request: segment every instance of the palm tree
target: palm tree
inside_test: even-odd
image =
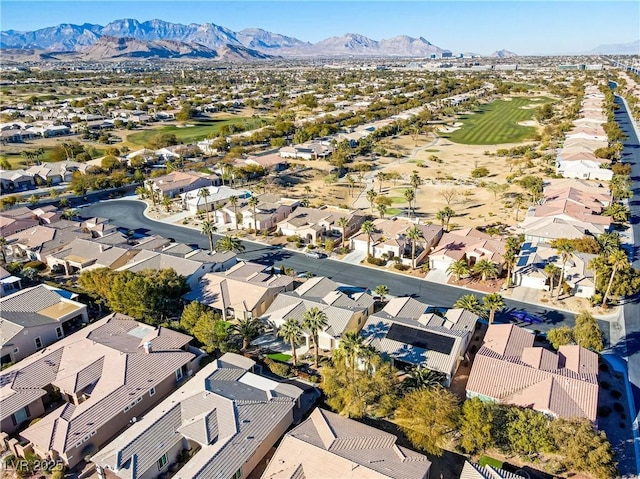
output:
[[[609,233],[602,233],[597,237],[597,241],[600,247],[600,251],[607,256],[619,249],[620,249],[621,245],[620,234],[617,232],[613,232]]]
[[[367,198],[370,203],[370,207],[372,213],[373,211],[374,201],[378,194],[375,190],[371,189],[368,189],[366,193]]]
[[[415,224],[408,229],[406,233],[406,237],[411,240],[411,244],[412,248],[411,253],[412,269],[415,269],[415,261],[416,245],[418,240],[424,236],[422,232]]]
[[[375,226],[373,222],[368,220],[363,223],[361,227],[361,231],[365,234],[367,235],[367,257],[372,256],[370,247],[371,239],[372,235],[376,230]]]
[[[224,252],[226,251],[236,253],[241,253],[245,251],[245,247],[239,238],[233,235],[229,236],[224,236],[217,241],[215,249],[219,252]]]
[[[431,370],[425,367],[417,367],[412,369],[407,378],[403,380],[401,384],[402,388],[405,392],[409,392],[421,389],[443,386],[443,385],[447,378],[446,374],[439,371]]]
[[[342,240],[341,245],[343,248],[347,248],[346,241],[346,229],[349,223],[349,221],[347,217],[343,216],[338,219],[337,224],[341,229],[342,233]]]
[[[412,203],[415,199],[415,191],[412,189],[406,189],[404,192],[404,197],[408,203],[409,209],[409,217],[413,214],[412,209]]]
[[[440,220],[443,228],[448,231],[449,229],[449,224],[450,220],[456,213],[448,206],[447,206],[441,210],[436,213],[436,218]]]
[[[325,329],[328,325],[328,319],[326,314],[324,311],[320,311],[317,307],[313,307],[304,313],[303,316],[302,327],[309,331],[313,341],[315,356],[314,364],[316,369],[318,368],[319,358],[318,335],[319,331]]]
[[[610,216],[614,222],[622,224],[627,222],[630,214],[630,211],[628,207],[619,203],[612,203],[604,209],[602,213],[603,215]]]
[[[238,227],[237,213],[238,197],[234,195],[233,195],[228,198],[228,200],[229,204],[233,207],[234,217],[234,222],[236,225],[236,230]]]
[[[201,228],[201,234],[206,235],[209,240],[210,251],[213,252],[214,250],[213,238],[213,234],[217,231],[217,226],[212,222],[207,220],[202,223]]]
[[[147,196],[147,192],[146,188],[142,187],[143,186],[138,186],[135,190],[135,194],[137,195],[139,199],[143,199]]]
[[[155,192],[153,188],[154,184],[153,180],[148,180],[146,183],[146,184],[149,189],[149,196],[152,200],[152,203],[155,208],[156,205],[156,199]]]
[[[608,261],[612,268],[611,275],[609,280],[608,285],[603,298],[602,307],[606,306],[612,285],[615,278],[619,271],[627,269],[630,265],[627,253],[621,249],[616,251],[609,256]]]
[[[602,254],[590,260],[588,264],[588,268],[592,270],[594,274],[594,278],[593,280],[595,287],[596,293],[598,289],[598,271],[604,271],[608,264],[607,259],[608,255],[612,254],[615,250],[610,253],[606,254]]]
[[[470,274],[471,270],[465,259],[462,258],[452,263],[447,269],[446,272],[455,276],[455,281],[460,281],[461,278]]]
[[[514,200],[514,205],[516,208],[516,214],[515,221],[518,222],[519,220],[519,212],[521,208],[526,204],[525,199],[523,195],[521,194],[516,195],[516,196]]]
[[[575,246],[570,240],[564,239],[559,239],[552,242],[551,246],[555,248],[556,252],[560,255],[562,263],[562,269],[560,279],[559,278],[557,297],[559,298],[560,293],[562,285],[565,279],[565,272],[566,264],[573,254],[575,250]]]
[[[503,298],[500,294],[496,293],[492,293],[484,296],[483,301],[484,307],[489,313],[489,324],[492,324],[494,320],[495,312],[505,307],[505,303]]]
[[[256,209],[259,202],[258,198],[254,196],[251,196],[248,201],[248,205],[252,207],[253,214],[254,230],[254,235],[257,235],[257,214]]]
[[[68,220],[72,220],[77,217],[78,214],[78,210],[73,208],[68,208],[63,211],[62,216],[63,218]]]
[[[376,206],[376,208],[377,208],[381,218],[383,219],[388,208],[387,204],[386,204],[383,202],[378,202]],[[379,197],[382,198],[384,197]]]
[[[310,195],[312,191],[310,186],[309,185],[305,185],[304,188],[305,195],[304,196],[304,200],[305,206],[308,206],[309,204],[309,195]]]
[[[481,281],[485,281],[488,279],[492,279],[497,277],[498,273],[498,266],[493,262],[487,259],[483,259],[474,264],[473,271],[481,275]]]
[[[467,294],[460,297],[454,304],[454,308],[460,308],[465,309],[477,315],[482,316],[484,312],[482,304],[476,296],[472,294]]]
[[[390,291],[387,285],[378,285],[374,290],[374,294],[380,296],[380,301],[383,302],[385,301],[386,297],[389,293]]]
[[[505,253],[504,258],[507,269],[507,289],[511,286],[513,270],[516,264],[516,261],[520,252],[521,247],[521,243],[520,238],[513,236],[506,238]]]
[[[549,263],[544,266],[544,271],[548,277],[550,282],[550,288],[549,290],[551,295],[553,294],[555,282],[556,278],[559,278],[561,271],[554,263]]]
[[[208,188],[204,187],[200,188],[197,194],[198,197],[204,199],[205,203],[205,209],[207,220],[208,221],[210,221],[210,214],[208,206],[208,198],[210,195],[210,191]]]
[[[0,255],[2,259],[2,263],[6,263],[6,252],[5,250],[7,242],[4,236],[0,236]]]
[[[302,327],[300,323],[297,319],[293,318],[289,318],[280,328],[278,332],[278,336],[282,337],[285,341],[289,342],[292,350],[293,365],[296,367],[297,363],[296,342],[300,340],[302,336]]]
[[[356,360],[365,345],[364,343],[364,339],[357,331],[347,331],[340,340],[339,351],[338,356],[344,355],[345,359],[346,359],[353,376],[355,373],[355,366]]]
[[[164,206],[165,210],[167,213],[170,212],[171,207],[172,203],[172,199],[168,196],[163,196],[162,199],[162,206]]]
[[[346,177],[347,185],[348,183],[349,193],[350,197],[353,196],[353,188],[355,187],[355,183],[356,183],[354,179],[351,175],[347,175]]]
[[[65,208],[69,205],[69,201],[68,198],[61,198],[58,203],[58,207],[61,208]]]
[[[376,179],[378,180],[379,184],[379,193],[381,193],[382,192],[383,180],[384,182],[387,178],[387,174],[381,171],[376,174]]]
[[[234,325],[234,329],[238,336],[242,337],[242,349],[245,350],[249,348],[251,340],[260,335],[264,331],[264,326],[262,322],[257,318],[249,318],[245,319],[240,319],[236,325]]]
[[[414,194],[417,194],[417,190],[420,185],[422,184],[422,180],[417,170],[413,170],[412,174],[410,178],[410,183],[414,190]]]

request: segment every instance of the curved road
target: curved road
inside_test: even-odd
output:
[[[277,270],[282,265],[293,268],[298,272],[308,271],[319,276],[326,276],[342,283],[373,288],[381,284],[387,285],[392,295],[401,296],[409,295],[421,301],[435,306],[450,307],[460,296],[469,292],[457,287],[429,282],[424,280],[350,264],[331,259],[314,259],[300,253],[274,246],[264,245],[249,241],[243,241],[246,251],[240,255],[242,259],[253,261],[268,266],[274,265]],[[135,200],[116,200],[97,203],[82,208],[79,213],[85,217],[106,217],[119,227],[146,235],[156,234],[173,240],[207,249],[209,240],[197,231],[186,227],[151,220],[144,215],[145,204]],[[510,300],[506,300],[507,310],[524,309],[535,314],[544,319],[546,323],[534,325],[536,330],[544,331],[561,323],[572,326],[576,317],[573,314]],[[504,313],[497,315],[497,321],[508,321],[508,316]]]

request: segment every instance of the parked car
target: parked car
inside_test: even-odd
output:
[[[519,321],[525,322],[529,324],[535,323],[539,324],[544,322],[544,320],[532,314],[525,311],[516,311],[511,313],[511,317]]]
[[[319,259],[323,257],[323,254],[315,251],[310,251],[306,253],[307,256],[315,259]]]

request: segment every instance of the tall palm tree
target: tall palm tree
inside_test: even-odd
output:
[[[483,282],[490,278],[492,279],[497,277],[498,273],[498,269],[497,265],[493,262],[487,259],[482,259],[475,264],[473,268],[473,272],[480,274],[481,278]]]
[[[349,331],[344,334],[340,341],[339,351],[343,354],[349,366],[352,375],[355,375],[355,366],[356,360],[364,346],[364,339],[357,331]]]
[[[2,259],[2,263],[6,263],[6,253],[5,249],[7,244],[7,242],[4,236],[0,236],[0,255]]]
[[[370,202],[370,209],[372,213],[375,200],[378,194],[375,190],[371,189],[368,189],[366,193],[367,200]]]
[[[367,235],[367,257],[372,256],[371,254],[371,250],[370,246],[371,240],[372,235],[376,230],[375,226],[373,222],[368,220],[363,223],[361,227],[361,231],[365,234]]]
[[[409,208],[409,216],[410,218],[413,213],[412,208],[412,204],[415,199],[415,191],[412,189],[406,189],[404,192],[404,197],[408,204]]]
[[[232,206],[234,214],[234,222],[236,225],[236,230],[238,227],[237,211],[238,201],[238,197],[234,195],[233,195],[228,198],[228,203]]]
[[[507,271],[507,278],[506,283],[508,288],[511,286],[513,270],[515,267],[518,256],[520,252],[521,247],[521,243],[520,238],[513,236],[506,238],[505,253],[504,258]]]
[[[246,319],[240,319],[236,325],[234,325],[234,329],[238,336],[242,337],[242,349],[245,350],[249,348],[251,340],[255,338],[261,334],[264,330],[264,326],[262,322],[257,318],[248,318]]]
[[[208,206],[208,198],[210,195],[210,191],[208,188],[204,187],[200,188],[197,194],[198,197],[204,199],[205,203],[205,209],[207,220],[208,221],[210,221],[210,214]]]
[[[386,297],[389,293],[390,291],[387,285],[378,285],[373,291],[376,295],[380,296],[380,301],[383,302],[385,301]]]
[[[154,184],[153,180],[148,180],[146,183],[147,186],[149,190],[149,196],[152,200],[152,203],[155,208],[156,205],[156,197],[155,192],[153,188]]]
[[[494,320],[495,312],[505,307],[505,303],[503,298],[500,294],[496,293],[491,293],[483,297],[484,308],[488,311],[489,315],[489,324],[492,324]]]
[[[163,196],[161,201],[162,205],[167,213],[170,212],[172,203],[172,199],[168,196]]]
[[[221,252],[226,252],[241,253],[245,251],[245,247],[239,238],[233,235],[229,236],[224,236],[218,240],[215,247],[216,251]]]
[[[352,195],[353,197],[353,189],[355,186],[356,182],[354,178],[350,175],[348,175],[347,174],[346,179],[348,185],[350,198]]]
[[[519,220],[519,212],[521,208],[526,204],[525,199],[523,195],[521,194],[517,194],[514,200],[514,205],[516,209],[516,214],[515,221],[518,222]]]
[[[608,285],[603,298],[602,306],[604,307],[607,303],[613,282],[616,276],[619,272],[628,268],[630,264],[627,254],[624,250],[620,249],[611,254],[608,259],[608,263],[612,268],[611,275],[609,280]]]
[[[448,206],[447,206],[441,210],[436,213],[436,218],[440,220],[443,228],[448,231],[449,229],[449,224],[450,220],[456,213]]]
[[[455,281],[460,281],[461,278],[470,274],[471,270],[465,259],[462,258],[452,263],[447,269],[446,272],[455,276]]]
[[[477,297],[473,294],[467,294],[458,298],[458,300],[453,304],[454,308],[462,308],[481,316],[484,314],[483,307],[481,303]]]
[[[556,278],[559,278],[561,271],[554,263],[549,263],[544,266],[544,271],[548,277],[550,282],[550,288],[549,290],[551,295],[553,294],[555,282]]]
[[[280,328],[278,332],[278,336],[282,337],[285,341],[289,342],[292,350],[293,365],[296,367],[297,363],[296,342],[300,340],[303,332],[302,327],[300,323],[297,319],[293,318],[288,318],[285,322]]]
[[[255,196],[251,196],[248,201],[248,205],[252,207],[253,215],[254,231],[254,235],[257,235],[257,211],[256,213],[257,206],[259,202],[258,198]]]
[[[617,232],[613,232],[609,233],[605,233],[601,234],[597,237],[597,241],[599,245],[601,253],[602,253],[608,256],[609,255],[620,248],[621,246],[620,234]]]
[[[342,240],[341,245],[343,248],[347,248],[346,241],[346,229],[349,223],[349,221],[347,217],[340,217],[337,222],[337,226],[341,228],[342,234]]]
[[[604,209],[602,213],[603,215],[610,216],[613,221],[617,223],[623,224],[627,222],[629,218],[630,212],[628,207],[620,203],[612,203]]]
[[[206,235],[209,241],[210,251],[213,252],[214,250],[213,238],[213,234],[217,231],[217,226],[212,222],[207,220],[202,223],[201,228],[201,234]]]
[[[383,183],[387,178],[387,174],[381,171],[376,174],[376,179],[378,180],[379,184],[379,193],[383,192],[382,191]]]
[[[415,261],[416,245],[418,240],[424,236],[422,232],[415,224],[408,229],[406,233],[406,237],[411,240],[411,253],[412,269],[415,269]]]
[[[320,311],[317,307],[313,307],[304,313],[303,316],[302,327],[309,331],[313,341],[315,356],[314,362],[315,368],[318,368],[319,360],[318,333],[323,330],[328,326],[328,319],[326,314],[324,311]]]
[[[608,264],[607,257],[612,254],[615,250],[608,254],[601,254],[590,260],[588,264],[588,268],[592,270],[594,274],[594,280],[593,280],[595,287],[595,291],[598,291],[598,271],[604,271]]]
[[[420,185],[422,184],[422,180],[417,170],[413,170],[410,179],[410,183],[414,190],[414,194],[417,194],[417,190]]]
[[[565,277],[566,264],[572,256],[575,250],[575,246],[570,240],[564,239],[560,239],[553,241],[551,245],[561,257],[562,265],[562,269],[558,285],[558,289],[557,296],[559,298],[560,293]]]

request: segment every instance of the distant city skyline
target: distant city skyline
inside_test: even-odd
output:
[[[329,37],[357,33],[376,40],[402,35],[424,38],[437,46],[457,52],[469,52],[485,54],[504,49],[523,55],[575,53],[585,53],[602,44],[628,43],[640,39],[640,3],[634,0],[606,1],[456,1],[425,2],[361,1],[346,2],[336,1],[174,1],[54,1],[2,0],[0,7],[0,29],[5,30],[31,31],[64,23],[80,24],[87,23],[105,25],[117,19],[130,18],[141,22],[154,19],[177,23],[212,23],[237,31],[247,28],[259,28],[314,43]]]

